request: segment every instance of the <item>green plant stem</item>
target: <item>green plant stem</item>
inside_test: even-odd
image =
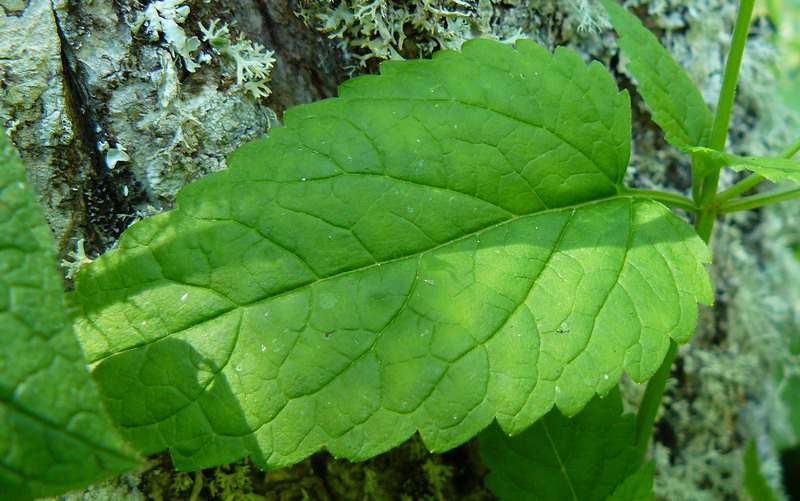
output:
[[[720,94],[712,128],[711,137],[709,147],[719,151],[724,151],[730,119],[741,62],[753,11],[755,0],[740,0],[732,36],[731,46],[727,57]]]
[[[716,198],[716,204],[720,205],[729,200],[744,193],[758,184],[766,178],[757,174],[752,174],[720,193]],[[800,137],[778,155],[778,158],[790,158],[800,151]]]
[[[779,154],[779,157],[784,158],[790,158],[796,154],[800,151],[800,137],[799,137]]]
[[[779,202],[796,199],[800,198],[800,188],[793,188],[784,190],[777,190],[741,198],[721,206],[718,210],[719,213],[728,213],[752,209]]]
[[[192,490],[190,494],[189,501],[196,501],[199,497],[203,487],[203,475],[202,471],[195,471],[195,480]]]
[[[685,210],[693,213],[698,211],[698,207],[692,199],[678,194],[656,190],[623,188],[619,193],[623,195],[655,200],[669,207],[673,207]]]
[[[677,343],[670,341],[670,345],[664,361],[653,377],[649,379],[637,416],[637,428],[636,445],[639,450],[641,458],[643,461],[653,431],[653,427],[661,402],[677,351]]]
[[[755,186],[765,179],[764,177],[758,174],[751,174],[727,189],[723,191],[717,196],[716,201],[718,205],[723,203],[747,191]]]
[[[709,147],[720,151],[724,151],[740,66],[750,24],[755,0],[740,0],[733,32],[730,50],[727,57],[722,86],[714,119]],[[637,417],[637,442],[643,460],[651,436],[656,417],[677,350],[677,344],[670,340],[670,346],[664,361],[654,376],[648,382]],[[695,222],[695,230],[707,244],[710,240],[717,212],[715,206],[719,177],[719,169],[714,169],[701,180],[694,178],[693,183],[702,182],[701,190],[692,190],[700,195],[697,201],[700,209]],[[693,165],[693,172],[704,172],[703,165]]]
[[[727,58],[723,78],[722,86],[714,119],[709,147],[719,151],[724,151],[740,66],[750,24],[755,0],[740,0],[732,36],[731,46]],[[695,227],[698,233],[705,242],[709,241],[717,213],[714,206],[716,201],[719,178],[720,173],[719,169],[714,169],[702,179],[699,204],[701,209],[695,222]]]

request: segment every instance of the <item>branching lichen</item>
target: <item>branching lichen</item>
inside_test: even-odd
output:
[[[262,97],[266,98],[271,92],[268,86],[270,71],[275,61],[273,57],[274,51],[266,50],[264,46],[245,39],[241,37],[234,42],[227,24],[223,24],[218,28],[219,19],[214,19],[207,28],[199,22],[199,28],[203,34],[203,40],[209,43],[216,53],[233,61],[236,66],[236,73],[237,85],[242,87],[256,98]]]
[[[183,0],[161,0],[150,3],[145,11],[138,15],[132,26],[132,31],[137,32],[144,24],[145,32],[151,41],[157,41],[162,35],[169,47],[182,57],[187,71],[194,72],[199,66],[192,53],[200,47],[199,38],[192,36],[188,36],[180,25],[185,22],[190,12],[190,8],[186,5],[182,5]]]
[[[75,250],[68,251],[67,255],[68,259],[61,260],[61,266],[67,279],[72,279],[80,268],[93,261],[87,255],[84,247],[85,243],[85,239],[80,239],[76,242],[76,246]]]
[[[270,71],[275,61],[273,57],[274,51],[268,50],[261,44],[245,39],[242,35],[234,39],[227,24],[222,24],[219,28],[220,19],[213,19],[206,28],[202,22],[197,24],[204,37],[203,41],[208,42],[215,53],[231,60],[236,64],[236,73],[237,85],[257,98],[267,98],[271,92],[268,86]],[[193,53],[200,48],[201,42],[198,37],[187,35],[183,26],[192,10],[185,4],[192,0],[161,0],[150,3],[144,11],[139,13],[130,27],[135,34],[144,27],[144,31],[153,43],[162,37],[171,51],[182,58],[185,68],[190,72],[195,72],[202,64],[213,60],[208,54],[201,54],[196,60]],[[207,3],[213,0],[203,0]]]

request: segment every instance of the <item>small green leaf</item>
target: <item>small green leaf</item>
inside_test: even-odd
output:
[[[575,415],[595,394],[608,392],[625,369],[638,382],[655,373],[673,339],[686,342],[695,326],[698,300],[709,302],[713,295],[704,266],[711,254],[690,226],[657,202],[626,195],[621,188],[629,154],[630,102],[599,63],[586,66],[575,53],[560,48],[553,54],[527,40],[512,47],[483,39],[465,43],[462,52],[441,51],[432,60],[383,63],[381,76],[360,77],[342,85],[339,97],[287,110],[283,127],[233,153],[227,170],[195,182],[179,193],[177,210],[137,223],[124,233],[117,248],[80,272],[76,280],[77,328],[113,415],[132,441],[148,454],[170,447],[177,467],[192,470],[249,455],[262,467],[287,466],[326,446],[334,455],[360,460],[388,450],[418,431],[431,450],[447,450],[471,438],[496,418],[507,431],[521,431],[555,406]]]
[[[620,37],[617,42],[631,61],[626,67],[638,81],[637,89],[653,113],[652,118],[666,134],[665,139],[678,148],[685,149],[692,146],[704,146],[708,143],[713,122],[713,116],[696,86],[682,68],[637,17],[629,13],[613,0],[599,0],[609,15],[611,24]]]
[[[490,489],[502,499],[525,500],[559,500],[602,501],[608,499],[631,501],[641,499],[640,493],[652,495],[652,468],[641,468],[640,454],[635,444],[636,434],[636,417],[630,414],[623,415],[619,390],[616,386],[605,398],[596,397],[577,415],[567,418],[556,410],[550,412],[532,426],[518,435],[509,438],[495,423],[480,434],[480,446],[482,461],[492,470],[485,480]]]
[[[800,162],[794,160],[782,158],[740,156],[702,147],[695,147],[687,149],[691,152],[702,155],[713,161],[712,165],[716,168],[723,167],[729,167],[736,171],[749,170],[758,174],[771,181],[776,182],[785,178],[800,183]]]
[[[754,438],[750,438],[744,451],[743,459],[744,471],[744,482],[748,495],[755,501],[778,501],[762,472],[760,462],[757,455]]]
[[[56,268],[50,232],[41,215],[35,195],[25,178],[25,170],[6,135],[0,131],[0,339],[4,340],[0,354],[0,499],[27,499],[60,493],[138,466],[139,462],[126,448],[101,405],[98,392],[89,375],[78,343],[67,317],[62,283]]]

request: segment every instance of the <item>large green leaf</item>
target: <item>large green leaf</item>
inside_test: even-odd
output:
[[[0,338],[2,342],[0,353],[0,500],[25,499],[59,493],[137,466],[139,461],[126,448],[101,405],[96,387],[91,381],[78,343],[67,317],[62,283],[56,268],[50,232],[42,217],[33,191],[26,181],[24,168],[5,134],[0,131]]]
[[[640,450],[636,445],[636,417],[631,414],[623,415],[619,391],[616,387],[606,398],[595,397],[580,413],[571,418],[564,417],[560,412],[553,410],[532,426],[518,435],[509,438],[494,424],[480,434],[481,459],[492,470],[485,481],[490,489],[502,499],[517,500],[559,500],[602,501],[609,499],[632,501],[652,497],[652,467],[641,468]]]
[[[555,405],[572,415],[595,395],[612,389],[624,369],[638,382],[655,373],[672,339],[686,341],[694,328],[698,302],[713,299],[704,265],[710,253],[691,228],[661,204],[624,195],[621,185],[629,154],[630,113],[628,100],[598,62],[587,67],[576,54],[561,48],[554,55],[526,40],[513,47],[480,39],[464,45],[463,52],[440,52],[432,60],[383,63],[381,76],[360,77],[342,85],[339,98],[294,108],[285,114],[285,126],[233,153],[227,170],[195,182],[179,193],[177,210],[138,223],[123,234],[118,247],[78,274],[74,299],[81,311],[76,324],[115,418],[130,439],[148,454],[170,446],[177,467],[190,469],[232,460],[248,452],[260,466],[289,465],[325,446],[335,455],[361,460],[391,448],[418,431],[431,450],[444,450],[462,443],[497,418],[507,431],[522,431]]]
[[[620,37],[617,42],[630,60],[626,67],[638,81],[637,89],[652,111],[652,118],[665,133],[666,140],[678,148],[684,149],[694,146],[706,146],[710,138],[713,116],[697,88],[685,71],[635,15],[629,13],[613,0],[599,0],[609,15],[611,24]]]
[[[771,181],[777,182],[785,178],[800,183],[800,162],[785,158],[742,156],[722,152],[708,148],[700,147],[696,147],[688,149],[693,153],[699,154],[708,158],[712,166],[719,167],[729,167],[736,171],[749,170],[758,174]]]

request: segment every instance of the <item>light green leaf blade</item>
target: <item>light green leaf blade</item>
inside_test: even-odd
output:
[[[700,147],[689,148],[692,153],[700,154],[712,160],[715,167],[728,167],[736,171],[748,170],[760,175],[769,180],[775,182],[785,179],[800,183],[800,162],[791,159],[766,157],[741,156],[722,152],[708,148]]]
[[[599,501],[610,499],[633,501],[640,492],[652,492],[652,469],[647,486],[647,472],[636,474],[641,466],[639,451],[635,444],[636,432],[636,417],[631,414],[623,415],[620,392],[616,387],[604,398],[596,397],[577,415],[567,418],[555,409],[519,435],[508,437],[495,423],[480,434],[481,459],[492,472],[486,478],[486,485],[502,499],[530,501],[566,500]]]
[[[56,268],[50,232],[42,217],[33,191],[26,181],[24,168],[6,135],[0,131],[0,338],[3,344],[0,356],[0,496],[2,500],[25,499],[56,494],[138,466],[138,461],[126,448],[101,405],[96,387],[91,381],[78,343],[67,317],[62,283]]]
[[[258,465],[273,467],[293,463],[325,446],[335,455],[363,460],[397,445],[418,430],[431,450],[445,450],[466,441],[497,417],[507,430],[521,431],[556,405],[574,415],[597,393],[608,392],[624,369],[641,382],[660,365],[671,338],[684,342],[694,329],[698,302],[713,298],[704,264],[710,253],[691,228],[659,203],[618,194],[630,150],[629,102],[599,63],[586,67],[577,55],[561,48],[554,55],[526,40],[513,47],[481,39],[465,44],[463,52],[439,52],[433,60],[384,63],[381,76],[362,77],[343,84],[339,98],[294,108],[269,138],[246,145],[231,156],[228,170],[195,182],[179,193],[177,210],[138,223],[123,234],[118,247],[83,270],[77,278],[74,300],[82,312],[77,320],[82,342],[118,422],[145,453],[170,447],[177,467],[192,469],[251,455]]]
[[[599,0],[609,15],[611,24],[620,37],[617,42],[630,60],[626,67],[638,81],[637,89],[653,113],[652,118],[665,133],[666,140],[676,147],[683,149],[693,146],[704,146],[708,144],[713,120],[713,116],[697,88],[685,71],[635,15],[629,13],[614,0]]]
[[[743,456],[744,476],[744,485],[747,492],[751,499],[755,501],[777,501],[777,498],[768,483],[762,472],[755,445],[755,440],[751,437],[745,448]]]
[[[655,466],[654,462],[650,461],[622,482],[617,487],[607,501],[655,501],[655,496],[653,489]]]

